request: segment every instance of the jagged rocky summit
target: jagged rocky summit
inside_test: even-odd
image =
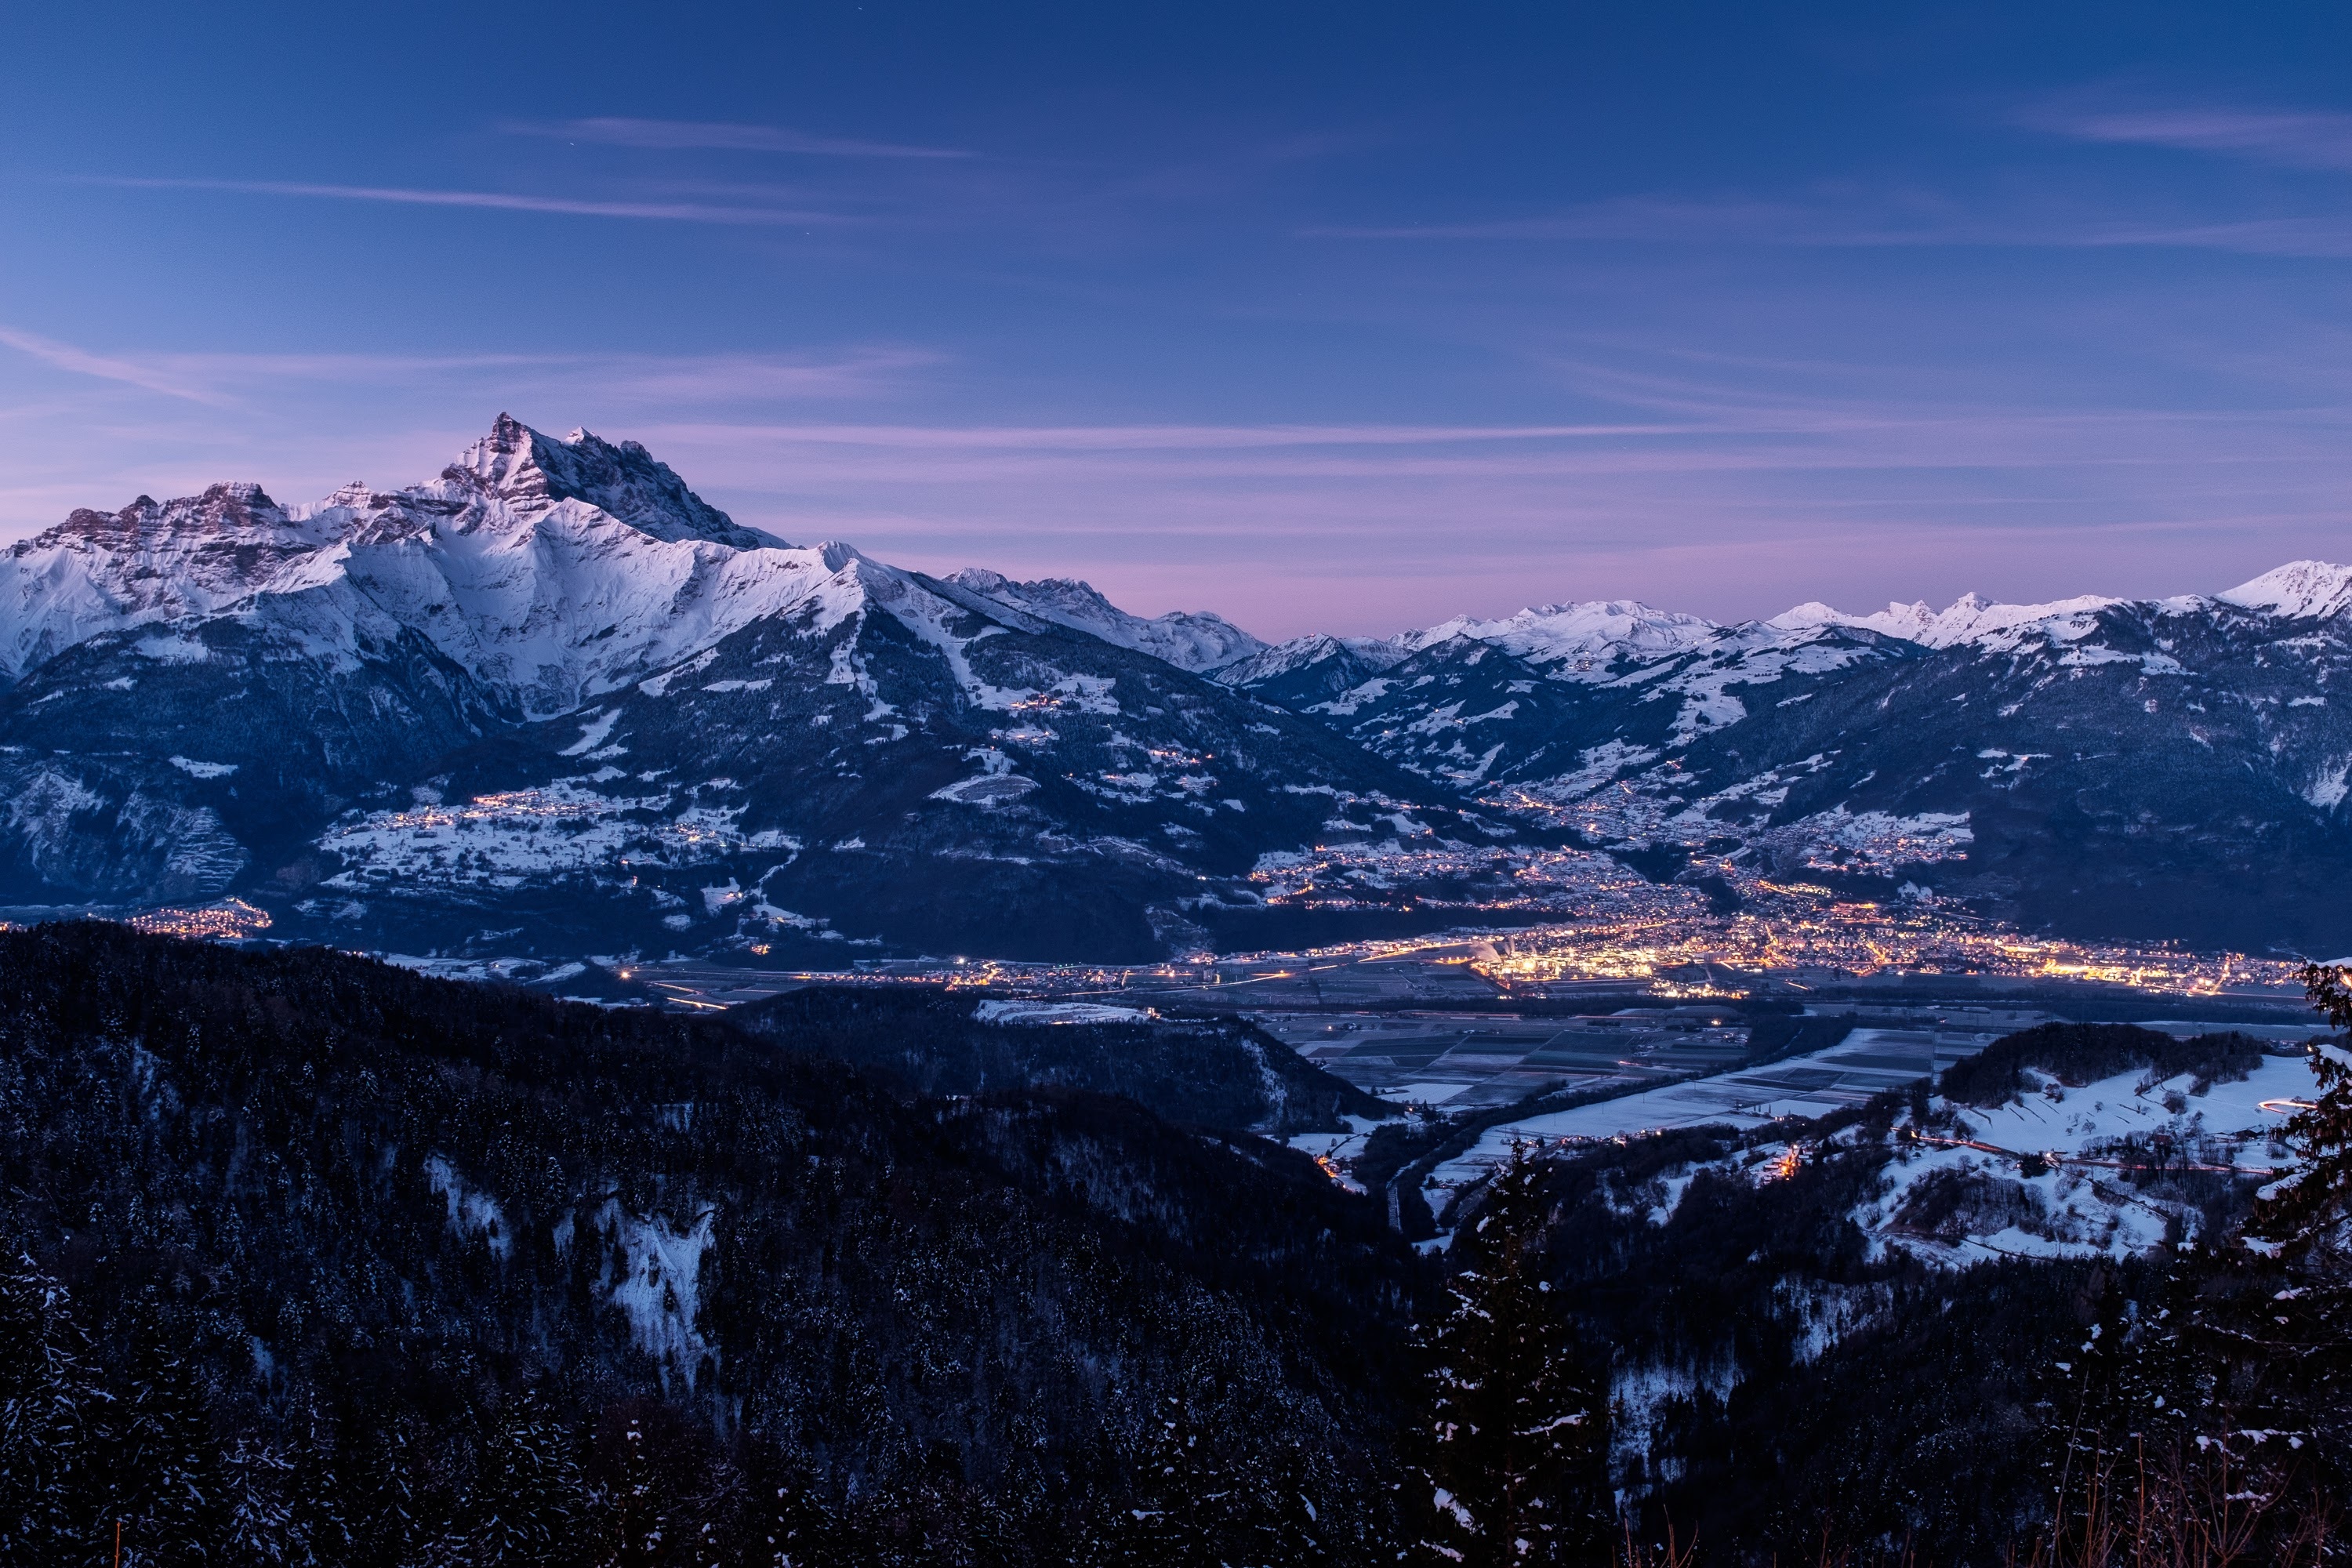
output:
[[[0,908],[27,913],[247,900],[287,935],[403,951],[701,953],[827,962],[914,952],[1135,960],[1193,949],[1576,913],[1575,900],[1530,912],[1518,868],[1583,846],[1730,896],[1740,869],[1876,899],[1937,895],[2033,929],[2291,952],[2349,948],[2351,729],[2329,688],[2347,658],[2352,569],[2303,561],[2210,597],[1898,606],[1856,616],[1817,604],[1729,626],[1626,601],[1564,604],[1379,638],[1314,636],[1271,647],[1214,615],[1129,616],[1083,582],[902,571],[836,542],[797,547],[731,521],[635,443],[545,437],[508,417],[428,483],[284,508],[251,484],[71,517],[0,560]],[[1268,890],[1330,918],[1285,926]],[[1297,869],[1313,851],[1348,863],[1321,885]]]
[[[313,507],[285,509],[251,485],[73,518],[0,557],[0,902],[19,910],[247,899],[274,917],[278,931],[404,951],[442,950],[480,932],[539,952],[803,950],[834,962],[882,952],[1144,958],[1203,940],[1194,910],[1246,894],[1258,858],[1310,839],[1342,800],[1418,816],[1417,830],[1508,838],[1513,828],[1473,829],[1441,791],[1306,718],[1195,673],[1260,644],[1214,616],[1128,616],[1082,584],[924,577],[833,542],[798,548],[732,523],[637,446],[579,433],[557,442],[507,418],[430,483],[386,493],[352,485]]]

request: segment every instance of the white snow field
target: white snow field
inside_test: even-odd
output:
[[[2139,1068],[2074,1088],[2028,1068],[2024,1088],[2006,1103],[1987,1109],[1933,1099],[1928,1128],[1896,1127],[1878,1188],[1849,1214],[1879,1256],[1893,1248],[1948,1267],[2000,1257],[2126,1257],[2165,1245],[2194,1246],[2205,1226],[2204,1210],[2174,1181],[2147,1179],[2153,1150],[2174,1173],[2266,1184],[2294,1169],[2278,1127],[2314,1090],[2311,1070],[2301,1056],[2265,1056],[2243,1080],[2199,1085],[2191,1074],[2157,1080]],[[1780,1116],[1818,1117],[1887,1088],[1904,1088],[1990,1040],[1924,1031],[1858,1030],[1838,1047],[1761,1068],[1704,1079],[1496,1127],[1464,1155],[1437,1168],[1437,1186],[1454,1190],[1481,1179],[1518,1142],[1611,1138],[1710,1123],[1753,1131]],[[1654,1223],[1665,1224],[1702,1168],[1756,1182],[1781,1179],[1815,1152],[1801,1140],[1741,1148],[1719,1161],[1674,1169],[1622,1200],[1646,1204]],[[2171,1032],[2192,1036],[2229,1026],[2173,1025]],[[1851,1143],[1863,1131],[1850,1127],[1826,1141]]]
[[[1512,1142],[1601,1137],[1706,1124],[1755,1128],[1786,1116],[1816,1117],[1864,1102],[1880,1092],[1903,1089],[1982,1050],[1996,1037],[1987,1032],[1857,1028],[1837,1046],[1759,1067],[1726,1073],[1492,1127],[1469,1151],[1436,1168],[1440,1186],[1455,1187],[1481,1178],[1491,1166],[1508,1158]]]

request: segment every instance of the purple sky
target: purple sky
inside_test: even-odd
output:
[[[1260,633],[1379,632],[1538,602],[1624,595],[1730,619],[1795,603],[2211,591],[2300,555],[2344,559],[2352,475],[2352,53],[2336,11],[2305,7],[2027,6],[1634,8],[1196,7],[1146,22],[1089,7],[850,9],[751,21],[724,8],[403,11],[396,24],[260,5],[224,16],[161,6],[35,19],[0,129],[0,540],[30,534],[70,510],[251,478],[284,500],[427,478],[504,408],[540,427],[640,438],[717,504],[799,542],[838,537],[901,564],[1086,577],[1132,608],[1213,607]]]

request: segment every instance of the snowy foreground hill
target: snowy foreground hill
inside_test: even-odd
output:
[[[1566,605],[1376,639],[1317,637],[1271,647],[1213,615],[1129,616],[1083,583],[908,573],[835,542],[796,547],[728,520],[636,444],[544,437],[508,418],[430,482],[284,508],[249,484],[73,517],[0,558],[0,910],[128,909],[241,898],[290,935],[414,951],[495,940],[502,952],[921,952],[1132,960],[1216,943],[1234,914],[1331,892],[1269,884],[1264,868],[1340,843],[1383,865],[1330,902],[1349,914],[1506,900],[1517,857],[1581,844],[1722,889],[1729,868],[1883,897],[1930,891],[2033,928],[2307,952],[2349,947],[2351,729],[2327,689],[2352,646],[2352,569],[2301,562],[2219,596],[1839,613],[1819,604],[1728,627],[1625,602]]]

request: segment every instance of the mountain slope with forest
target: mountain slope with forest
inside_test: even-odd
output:
[[[85,512],[0,558],[0,903],[36,908],[130,908],[237,895],[265,908],[283,933],[395,951],[442,951],[486,931],[555,955],[675,948],[842,960],[843,948],[1131,961],[1199,945],[1190,906],[1249,897],[1246,876],[1263,854],[1297,847],[1349,800],[1425,811],[1430,826],[1495,842],[1515,829],[1464,826],[1446,796],[1315,724],[1180,668],[1257,646],[1213,616],[1143,621],[1114,610],[1083,584],[930,578],[870,560],[845,544],[793,548],[732,523],[638,447],[580,433],[558,442],[506,418],[436,481],[393,493],[350,487],[313,508],[283,509],[249,485],[108,516]]]
[[[1154,1463],[1172,1411],[1192,1430],[1246,1436],[1257,1502],[1229,1509],[1234,1536],[1319,1534],[1334,1549],[1392,1509],[1375,1480],[1409,1394],[1399,1352],[1420,1269],[1370,1202],[1339,1189],[1303,1156],[1246,1136],[1180,1131],[1119,1099],[1015,1087],[970,1099],[926,1100],[793,1046],[789,1020],[756,1038],[722,1023],[562,1004],[512,990],[435,981],[326,951],[247,955],[85,924],[0,936],[0,1212],[16,1269],[0,1292],[12,1328],[0,1366],[11,1421],[28,1389],[68,1405],[40,1446],[68,1536],[17,1561],[102,1562],[105,1519],[125,1518],[132,1562],[276,1561],[233,1549],[264,1518],[332,1563],[587,1562],[571,1531],[646,1531],[766,1563],[765,1535],[795,1531],[820,1560],[1061,1562],[1169,1489]],[[553,1543],[501,1560],[487,1545],[527,1516]]]
[[[227,1561],[356,1568],[1064,1563],[1579,1563],[1676,1531],[1710,1566],[1855,1552],[1987,1566],[2050,1553],[2136,1487],[2142,1546],[2228,1527],[2279,1562],[2305,1563],[2345,1477],[2344,1068],[2335,1067],[2288,1141],[2320,1162],[2270,1217],[2255,1194],[2288,1148],[2221,1117],[2224,1088],[2282,1067],[2244,1038],[2063,1025],[2010,1037],[1945,1084],[1811,1123],[1692,1129],[1530,1152],[1463,1202],[1446,1254],[1428,1261],[1306,1156],[1239,1130],[1233,1030],[1176,1026],[1202,1049],[1190,1082],[1120,1024],[990,1042],[961,997],[806,992],[731,1022],[562,1003],[509,987],[446,983],[327,950],[242,953],[84,922],[0,936],[0,1556],[33,1563],[109,1564],[118,1521],[129,1568]],[[2128,1099],[2139,1075],[2175,1121],[2069,1147],[2063,1173],[1982,1130],[2046,1122],[2053,1088]],[[1089,1076],[1200,1115],[1180,1127],[1129,1100],[1068,1086]]]

